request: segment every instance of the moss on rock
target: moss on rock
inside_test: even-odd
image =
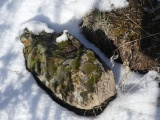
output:
[[[68,41],[63,41],[59,43],[56,43],[56,38],[62,34],[51,33],[47,33],[43,31],[38,35],[35,35],[31,32],[25,29],[24,33],[20,37],[25,46],[24,53],[26,60],[28,70],[34,74],[40,81],[52,91],[54,95],[66,103],[81,109],[89,110],[94,108],[95,106],[100,105],[106,101],[106,100],[115,95],[115,84],[113,74],[112,72],[106,72],[103,67],[99,60],[96,58],[94,52],[85,48],[82,44],[71,35],[67,32]],[[106,84],[106,92],[100,101],[97,96],[103,93],[95,90],[101,89],[100,85],[98,85],[102,83]],[[109,87],[113,87],[113,90],[108,94],[109,89],[107,84],[112,85]],[[110,79],[104,77],[104,75],[109,76]],[[105,69],[110,70],[109,68],[105,68]]]

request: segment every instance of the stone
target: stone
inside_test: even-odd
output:
[[[84,115],[88,116],[97,115],[101,113],[106,106],[116,95],[116,91],[114,77],[112,70],[97,57],[94,52],[84,47],[77,39],[67,32],[59,33],[47,33],[43,31],[37,35],[34,34],[26,28],[23,33],[20,37],[20,39],[25,46],[23,51],[26,62],[26,67],[33,75],[38,84],[43,89],[49,94],[51,98],[64,107],[80,115]]]
[[[126,8],[122,8],[114,10],[110,12],[104,12],[96,10],[93,11],[85,16],[81,25],[82,31],[85,36],[89,41],[93,43],[105,53],[107,57],[111,58],[113,56],[117,56],[118,54],[119,58],[116,60],[121,63],[128,62],[131,70],[138,71],[144,73],[145,73],[150,70],[155,70],[160,73],[160,32],[159,34],[160,28],[160,4],[155,0],[129,0],[129,4]]]

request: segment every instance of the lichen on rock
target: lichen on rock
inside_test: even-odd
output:
[[[27,69],[33,74],[35,78],[52,91],[53,95],[54,96],[68,105],[76,107],[79,110],[83,110],[83,112],[94,110],[96,106],[102,107],[102,105],[106,105],[110,100],[116,94],[114,77],[112,72],[109,67],[104,67],[97,57],[96,59],[94,52],[86,48],[75,38],[70,34],[66,32],[65,35],[68,37],[67,40],[62,40],[60,43],[56,38],[62,37],[62,33],[56,34],[58,33],[47,33],[43,31],[37,35],[31,34],[33,33],[26,28],[20,38],[25,47],[24,50],[24,57],[25,55]],[[90,115],[99,114],[98,112],[91,112]]]

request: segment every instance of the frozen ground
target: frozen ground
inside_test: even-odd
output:
[[[122,93],[118,88],[118,95],[116,99],[110,103],[103,113],[96,117],[81,117],[75,114],[60,106],[51,100],[49,96],[42,90],[38,87],[31,74],[26,70],[24,62],[23,51],[22,53],[23,46],[18,37],[22,29],[26,26],[33,31],[37,33],[43,29],[49,32],[53,32],[53,28],[55,32],[60,32],[66,29],[76,37],[87,47],[93,50],[111,67],[113,66],[108,59],[93,45],[88,42],[87,41],[80,32],[79,25],[81,17],[88,11],[92,10],[94,7],[99,8],[102,10],[111,10],[114,3],[114,7],[120,7],[128,5],[125,0],[118,0],[122,2],[117,2],[117,0],[22,0],[0,0],[0,120],[160,120],[160,89],[158,85],[158,81],[155,80],[156,77],[160,77],[159,74],[154,71],[151,71],[145,75],[141,75],[137,73],[130,72],[127,83],[128,93]],[[122,65],[115,63],[114,67],[112,68],[114,73],[117,85],[122,80],[125,73],[125,70]]]

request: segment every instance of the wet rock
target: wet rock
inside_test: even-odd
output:
[[[111,99],[112,100],[115,96],[116,92],[115,87],[115,83],[113,74],[110,68],[103,63],[102,63],[100,59],[96,57],[94,52],[84,47],[79,41],[75,39],[72,35],[65,31],[59,34],[42,32],[37,35],[32,34],[32,32],[25,29],[23,34],[21,35],[20,39],[25,46],[24,51],[24,57],[25,55],[27,69],[32,73],[35,78],[37,82],[56,102],[80,115],[97,115],[101,113]]]
[[[95,10],[84,17],[82,25],[81,25],[83,33],[89,41],[93,43],[98,47],[110,58],[112,56],[116,56],[118,53],[119,57],[118,62],[129,62],[129,65],[130,69],[135,70],[142,72],[146,72],[149,70],[155,70],[159,72],[160,72],[160,68],[159,70],[160,64],[160,33],[159,35],[160,27],[160,4],[155,0],[129,0],[129,6],[125,8],[118,9],[111,12],[103,12],[96,10]]]

